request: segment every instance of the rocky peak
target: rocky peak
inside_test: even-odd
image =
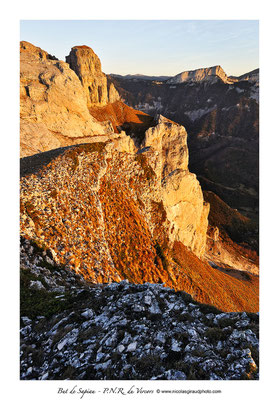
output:
[[[25,53],[29,53],[29,54],[44,60],[48,59],[51,60],[57,60],[57,58],[56,57],[51,55],[39,47],[37,47],[30,43],[26,41],[21,41],[20,44],[20,54]]]
[[[101,62],[99,58],[90,47],[84,45],[80,46],[76,46],[72,47],[70,54],[66,58],[66,62],[70,64],[70,66],[76,73],[81,81],[85,75],[90,74],[99,75],[97,74],[103,75],[101,68]]]
[[[21,156],[26,156],[77,143],[97,141],[100,135],[110,135],[113,131],[110,123],[106,122],[100,123],[89,113],[85,91],[75,72],[71,69],[67,63],[56,59],[45,51],[27,42],[20,42],[20,124]]]
[[[252,83],[259,83],[259,68],[258,68],[254,70],[253,70],[238,77],[238,79],[239,81],[246,80]]]
[[[218,65],[213,67],[196,69],[196,70],[185,71],[179,74],[168,80],[166,83],[173,84],[173,83],[196,82],[200,82],[204,81],[215,82],[220,78],[224,83],[231,84],[234,82],[234,79],[229,78],[225,72],[220,65]]]
[[[66,57],[66,61],[75,72],[79,78],[82,84],[87,97],[87,104],[89,108],[95,105],[105,105],[109,102],[119,100],[119,95],[112,83],[108,88],[107,78],[101,69],[101,63],[99,58],[90,47],[82,45],[84,46],[74,46],[71,50],[70,54]]]

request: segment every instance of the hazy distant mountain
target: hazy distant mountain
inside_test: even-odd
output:
[[[114,74],[110,74],[108,75],[117,78],[128,79],[145,80],[149,80],[154,81],[152,80],[159,81],[165,81],[172,77],[170,76],[151,76],[140,74],[136,74],[132,75],[130,74],[123,76],[124,75]]]
[[[258,68],[249,72],[237,77],[232,76],[228,77],[232,79],[237,79],[239,81],[247,80],[251,82],[258,82],[259,80],[259,68]]]
[[[225,83],[231,84],[237,80],[235,79],[230,79],[224,71],[220,65],[218,65],[213,67],[196,69],[196,70],[185,71],[169,79],[166,83],[173,83],[178,84],[176,83],[193,82],[199,82],[203,81],[216,82],[219,78]]]
[[[228,76],[220,65],[210,67],[184,71],[174,76],[150,76],[142,74],[126,74],[128,75],[112,74],[107,75],[113,78],[118,78],[126,80],[143,80],[163,82],[170,84],[175,84],[189,82],[200,82],[207,81],[212,83],[216,83],[220,79],[225,83],[230,84],[244,80],[255,81],[259,80],[259,68],[244,74],[240,76]]]

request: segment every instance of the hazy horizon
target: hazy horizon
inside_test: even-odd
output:
[[[259,67],[259,24],[257,20],[60,20],[21,20],[20,25],[20,39],[30,42],[64,61],[73,46],[80,45],[86,45],[92,48],[99,57],[102,64],[102,70],[107,74],[132,75],[136,74],[162,76],[160,75],[173,76],[183,71],[220,65],[228,75],[238,76],[255,69]]]

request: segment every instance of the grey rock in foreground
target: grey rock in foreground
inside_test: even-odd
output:
[[[258,379],[258,315],[250,313],[224,313],[211,306],[197,303],[186,292],[177,292],[162,285],[148,283],[140,285],[132,284],[126,281],[104,285],[90,285],[72,271],[56,266],[50,255],[24,239],[21,243],[21,343],[20,347],[21,365],[21,380],[105,380],[109,379],[128,380],[225,380]]]

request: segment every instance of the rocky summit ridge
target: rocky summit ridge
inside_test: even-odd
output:
[[[137,151],[131,138],[124,134],[110,142],[78,145],[25,158],[21,162],[22,175],[21,182],[21,235],[44,249],[49,249],[58,265],[66,265],[89,281],[96,283],[108,283],[125,279],[135,283],[164,283],[169,287],[187,291],[197,300],[212,304],[226,311],[258,311],[258,277],[249,274],[233,277],[213,267],[203,259],[206,250],[209,207],[204,201],[201,189],[195,176],[186,169],[188,156],[186,142],[181,141],[181,127],[161,118],[147,137],[149,146]],[[178,155],[168,161],[170,150]]]
[[[70,261],[75,269],[87,275],[94,281],[119,279],[119,273],[133,252],[128,243],[133,232],[129,232],[128,226],[134,230],[135,237],[141,244],[138,251],[146,253],[146,257],[134,261],[142,270],[141,274],[144,279],[144,269],[147,262],[154,264],[155,255],[152,242],[156,241],[165,246],[168,241],[180,241],[201,258],[204,254],[206,242],[207,218],[209,208],[204,202],[202,192],[195,175],[189,172],[185,129],[161,117],[156,126],[147,131],[144,146],[138,152],[131,138],[123,134],[111,141],[79,146],[64,150],[60,155],[54,157],[47,167],[33,174],[24,171],[24,165],[34,164],[35,156],[22,159],[22,170],[24,175],[21,179],[21,225],[23,233],[55,251],[61,262]],[[123,253],[122,267],[117,258]],[[96,269],[95,263],[101,263],[100,268]],[[123,280],[127,271],[120,274]],[[105,264],[109,270],[100,278],[106,269]],[[78,238],[74,235],[78,230]],[[114,257],[118,263],[113,262]]]
[[[166,81],[167,84],[174,84],[188,82],[202,82],[206,81],[211,82],[216,82],[220,79],[227,84],[231,84],[238,80],[228,76],[220,65],[207,68],[201,68],[194,70],[186,71],[182,72],[171,78]]]

